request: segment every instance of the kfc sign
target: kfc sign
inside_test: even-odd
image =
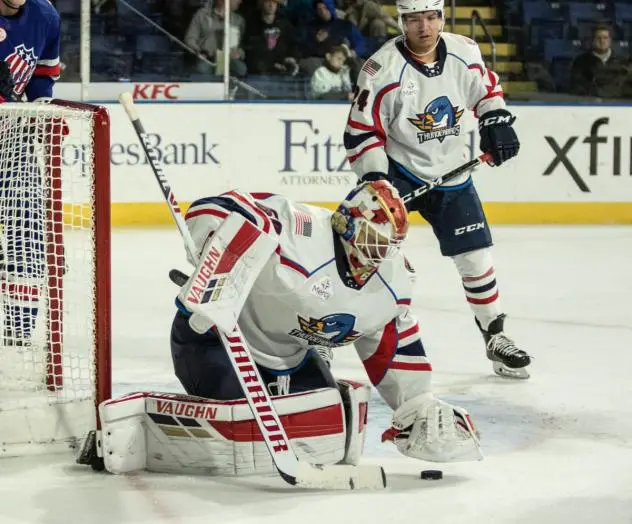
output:
[[[174,84],[148,83],[146,84],[134,84],[133,95],[134,100],[176,100],[179,98],[178,93],[181,85],[176,83]]]

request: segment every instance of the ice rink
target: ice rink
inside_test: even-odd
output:
[[[395,523],[608,524],[632,524],[632,227],[494,227],[496,270],[507,319],[507,332],[534,357],[529,381],[511,381],[494,376],[451,260],[441,258],[430,228],[414,227],[405,250],[419,274],[413,305],[420,319],[426,349],[434,367],[433,381],[436,394],[468,408],[480,432],[485,461],[443,465],[443,481],[421,481],[419,471],[437,467],[400,456],[392,445],[379,443],[379,435],[389,425],[390,411],[374,393],[369,415],[366,461],[384,465],[390,485],[385,492],[331,492],[298,490],[283,483],[280,478],[218,478],[141,474],[117,477],[76,466],[70,456],[0,460],[0,524],[136,523],[273,524]],[[115,395],[136,390],[180,391],[172,371],[168,340],[176,288],[166,277],[170,268],[187,269],[181,241],[175,229],[114,230],[113,234],[113,371]],[[364,378],[363,371],[351,347],[336,352],[333,371],[339,377]]]

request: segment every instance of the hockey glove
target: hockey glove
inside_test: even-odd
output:
[[[515,120],[515,116],[503,109],[499,109],[488,112],[481,116],[479,122],[480,144],[480,148],[482,152],[491,154],[493,159],[493,165],[498,166],[504,162],[517,155],[520,147],[520,143],[512,125]]]
[[[382,441],[390,440],[394,442],[399,451],[406,456],[429,462],[451,462],[477,460],[482,460],[478,435],[466,410],[435,398],[432,394],[428,392],[412,398],[403,403],[393,414],[392,426],[382,434]]]
[[[0,103],[13,100],[13,96],[14,84],[12,74],[7,63],[0,59]]]

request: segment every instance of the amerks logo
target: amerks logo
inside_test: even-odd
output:
[[[460,133],[460,124],[458,124],[463,114],[463,109],[453,106],[447,96],[442,96],[435,99],[428,104],[423,113],[416,114],[416,118],[407,118],[415,127],[421,131],[417,134],[419,144],[436,139],[441,143],[448,136],[458,136]]]
[[[15,47],[14,51],[5,58],[5,60],[12,74],[15,87],[14,88],[15,93],[19,95],[22,94],[32,76],[36,66],[37,58],[32,47],[27,49],[23,43]]]

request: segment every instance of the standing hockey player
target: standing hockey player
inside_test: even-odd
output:
[[[434,398],[430,386],[431,368],[420,338],[419,325],[410,307],[414,272],[399,250],[408,230],[407,211],[395,188],[385,180],[362,183],[333,211],[292,202],[278,195],[252,195],[235,191],[193,202],[185,217],[201,262],[176,299],[178,310],[172,326],[171,345],[175,373],[189,395],[213,399],[197,405],[194,397],[170,396],[170,402],[181,402],[169,408],[166,397],[130,395],[128,399],[114,399],[102,409],[104,448],[115,454],[104,453],[106,468],[119,473],[139,468],[137,442],[149,442],[143,468],[176,471],[187,456],[187,465],[212,471],[240,474],[270,471],[269,457],[260,438],[244,420],[248,415],[239,381],[218,336],[212,318],[186,309],[186,297],[199,292],[211,302],[219,301],[221,311],[233,278],[238,282],[246,279],[238,268],[233,277],[210,269],[209,259],[222,266],[213,255],[215,246],[231,246],[246,260],[250,255],[239,232],[228,234],[230,220],[249,221],[274,240],[250,290],[242,290],[247,297],[237,320],[263,379],[275,397],[276,408],[285,421],[296,452],[316,463],[357,462],[361,454],[369,393],[358,384],[335,380],[315,348],[319,346],[335,348],[353,343],[374,386],[393,411],[392,427],[385,432],[382,440],[392,440],[403,454],[423,460],[442,462],[481,459],[477,437],[466,411]],[[197,442],[188,452],[180,451],[187,442],[181,438],[167,441],[155,425],[180,424],[209,431],[209,425],[221,433],[219,440],[204,440],[214,451],[203,459]],[[134,438],[134,449],[130,448],[130,414],[135,412],[139,431],[147,431],[150,439]],[[164,414],[188,414],[194,421],[181,419],[178,424]],[[212,420],[202,420],[209,406],[218,406]],[[205,275],[202,287],[195,275]],[[173,427],[170,434],[183,435]]]
[[[4,323],[2,336],[5,345],[28,345],[35,322],[39,303],[39,291],[45,272],[44,240],[45,200],[40,170],[34,154],[34,142],[39,138],[16,136],[17,131],[3,128],[0,145],[5,160],[0,177],[0,223],[3,229],[3,270],[1,275]],[[48,0],[0,0],[0,103],[52,97],[53,86],[60,73],[59,49],[60,35],[60,16]]]
[[[465,110],[472,110],[479,121],[481,151],[491,154],[496,167],[518,154],[519,142],[512,125],[515,119],[506,108],[497,75],[486,67],[477,44],[466,37],[444,32],[444,0],[398,0],[397,7],[403,35],[388,42],[365,63],[359,77],[344,137],[345,146],[352,168],[361,180],[389,179],[405,195],[464,163],[467,153],[467,137],[461,121]],[[517,347],[504,332],[504,321],[490,248],[492,239],[482,206],[470,176],[466,174],[407,203],[408,211],[418,211],[430,224],[439,242],[441,253],[452,258],[461,277],[466,296],[485,341],[487,354],[497,375],[528,379],[529,354]]]

